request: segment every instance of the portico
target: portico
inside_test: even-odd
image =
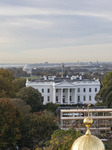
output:
[[[66,82],[59,84],[57,84],[53,87],[54,103],[63,104],[61,105],[65,105],[69,104],[67,105],[76,104],[77,102],[77,95],[76,97],[77,93],[76,94],[77,90],[77,87],[74,87],[74,85]]]

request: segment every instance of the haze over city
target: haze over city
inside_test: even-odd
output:
[[[73,0],[26,0],[1,0],[0,3],[0,63],[39,63],[47,61],[50,62],[65,62],[88,61],[112,61],[112,9],[112,0],[96,0],[92,1],[88,0],[79,0],[81,1]]]

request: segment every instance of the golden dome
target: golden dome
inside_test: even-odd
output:
[[[80,137],[73,143],[71,150],[105,150],[103,142],[98,138],[96,136],[90,135],[84,135]]]

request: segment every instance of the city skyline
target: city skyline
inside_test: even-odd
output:
[[[111,7],[112,1],[101,0],[97,0],[91,1],[87,0],[83,1],[83,0],[78,1],[74,0],[67,1],[67,0],[32,0],[33,1],[27,0],[9,0],[1,0],[0,3],[0,57],[0,63],[37,63],[50,62],[48,63],[57,62],[74,62],[81,61],[85,62],[90,61],[106,61],[108,62],[112,60],[112,11]]]

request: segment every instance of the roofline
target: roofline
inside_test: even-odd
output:
[[[62,109],[61,112],[88,112],[88,110],[86,109]],[[89,112],[112,112],[112,109],[103,109],[99,108],[101,109],[89,109]]]

